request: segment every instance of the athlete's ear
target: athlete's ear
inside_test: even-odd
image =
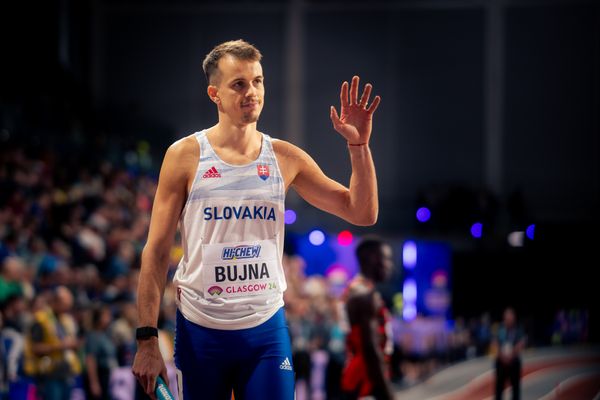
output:
[[[213,85],[209,85],[207,88],[207,93],[209,97],[214,103],[218,104],[220,103],[220,99],[218,95],[218,91],[217,87]]]

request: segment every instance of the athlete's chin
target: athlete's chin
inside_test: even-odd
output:
[[[260,112],[248,112],[243,114],[242,119],[244,123],[248,123],[248,124],[257,122],[258,121],[260,116]]]

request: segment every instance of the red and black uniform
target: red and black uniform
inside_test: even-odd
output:
[[[364,344],[362,328],[360,324],[355,323],[351,323],[349,332],[346,338],[346,346],[347,358],[345,367],[342,376],[342,390],[349,393],[354,393],[360,397],[373,395],[376,389],[368,373],[368,368],[367,361],[364,354]],[[361,276],[357,276],[350,284],[344,296],[346,301],[354,295],[371,293],[376,297],[374,300],[377,305],[376,310],[377,328],[376,332],[377,336],[376,341],[383,355],[385,364],[385,375],[389,380],[390,374],[390,358],[393,348],[393,344],[391,340],[391,317],[389,311],[381,300],[372,283]]]

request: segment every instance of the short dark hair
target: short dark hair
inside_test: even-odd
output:
[[[360,266],[361,272],[366,272],[362,270],[368,266],[373,249],[374,250],[378,249],[386,243],[381,237],[373,235],[369,235],[364,237],[356,247],[356,255]]]
[[[218,63],[221,58],[226,55],[229,54],[241,60],[257,61],[261,61],[262,55],[256,47],[249,43],[241,39],[224,42],[214,47],[206,56],[202,65],[209,86],[214,81],[213,79],[218,73]]]

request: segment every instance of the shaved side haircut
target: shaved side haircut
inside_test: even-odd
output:
[[[262,55],[258,49],[251,44],[241,39],[229,41],[219,44],[210,51],[205,58],[202,65],[208,84],[211,85],[217,83],[220,73],[218,69],[218,63],[220,59],[226,55],[230,55],[240,60],[255,61],[261,61]]]

